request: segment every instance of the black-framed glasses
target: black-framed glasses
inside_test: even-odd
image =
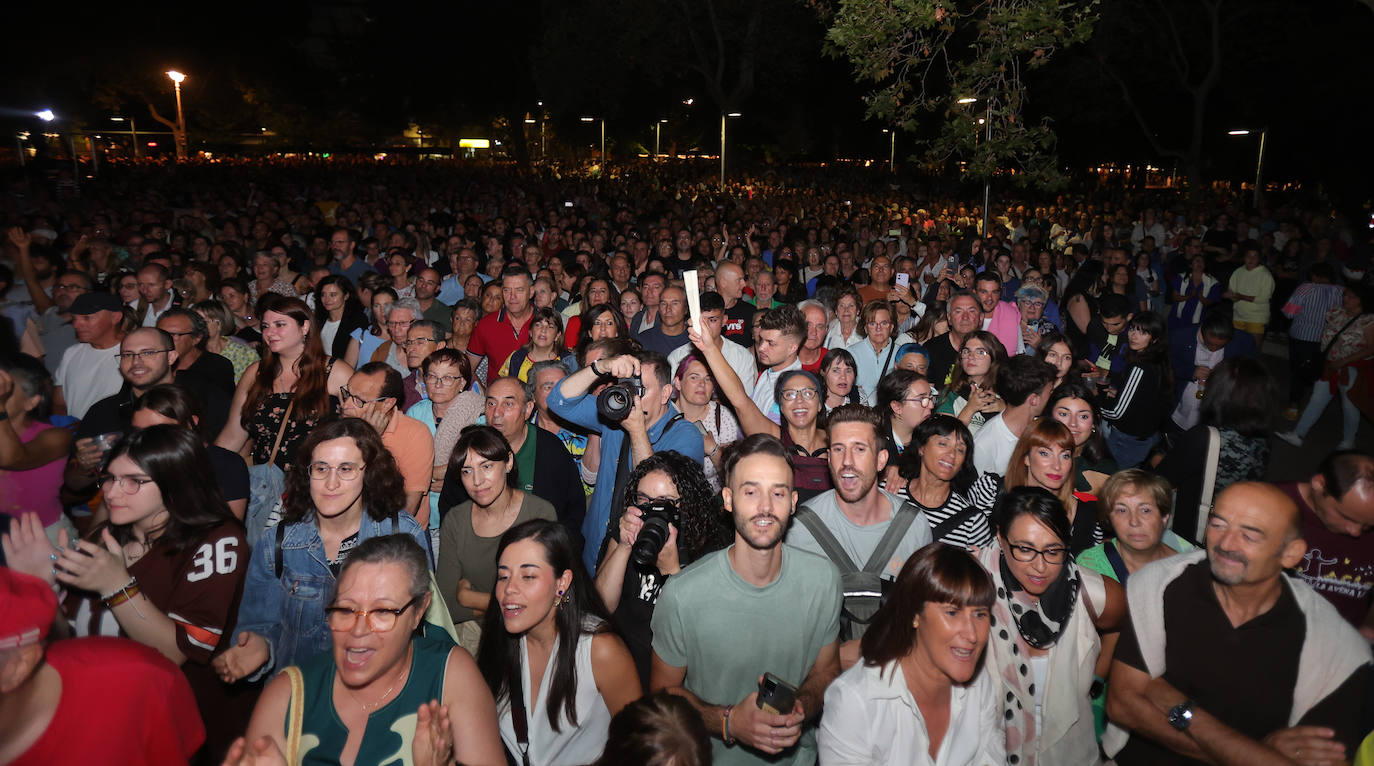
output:
[[[127,476],[119,477],[109,474],[104,474],[98,478],[98,484],[103,492],[108,492],[111,486],[117,483],[124,494],[137,494],[145,484],[153,483],[153,479]]]
[[[440,342],[440,339],[434,338],[416,338],[412,339],[409,339],[399,344],[408,349],[427,343],[436,343]]]
[[[445,387],[455,385],[458,381],[462,380],[461,376],[428,374],[424,376],[424,381],[426,385],[439,387],[440,386]]]
[[[1015,544],[1009,544],[1008,546],[1011,557],[1019,562],[1030,563],[1034,561],[1037,556],[1043,557],[1046,563],[1051,565],[1062,564],[1067,559],[1068,547],[1053,547],[1042,550],[1027,545]]]
[[[116,358],[120,364],[127,361],[132,361],[137,358],[146,362],[150,361],[159,354],[169,353],[173,349],[151,349],[147,350],[132,352],[123,352],[116,355]]]
[[[346,402],[350,401],[357,407],[363,407],[370,403],[383,400],[388,397],[379,397],[372,399],[365,399],[355,394],[345,385],[340,387],[340,399]]]
[[[332,606],[325,609],[327,621],[330,629],[335,632],[347,632],[352,630],[360,617],[366,617],[367,625],[372,632],[381,633],[394,629],[398,619],[402,614],[421,600],[424,596],[416,596],[399,608],[379,608],[368,610],[356,610],[348,607]]]

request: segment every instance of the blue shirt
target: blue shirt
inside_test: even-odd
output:
[[[588,392],[576,397],[565,397],[560,383],[549,394],[547,404],[552,413],[585,430],[601,434],[600,471],[582,527],[585,542],[583,561],[589,574],[595,572],[610,513],[617,470],[632,470],[632,465],[619,466],[620,452],[627,435],[621,428],[604,424],[597,416],[596,397]],[[700,463],[704,460],[704,445],[700,433],[689,423],[681,419],[673,420],[679,413],[670,403],[664,414],[648,428],[648,437],[654,452],[675,451]]]
[[[338,275],[342,275],[348,278],[356,288],[362,275],[375,270],[368,264],[363,259],[355,257],[353,266],[346,268],[342,267],[339,260],[332,260],[328,267],[331,274]]]

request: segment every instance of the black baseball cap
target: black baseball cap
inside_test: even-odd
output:
[[[102,311],[122,312],[122,303],[116,294],[102,292],[88,292],[76,297],[68,313],[75,315],[90,315]]]

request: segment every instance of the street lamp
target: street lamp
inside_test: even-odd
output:
[[[605,127],[605,119],[588,116],[584,116],[579,119],[583,122],[588,123],[595,122],[599,120],[600,124],[601,142],[601,162],[603,166],[607,165]]]
[[[1264,157],[1267,135],[1267,125],[1260,132],[1253,199],[1253,206],[1258,208],[1261,194]],[[1228,131],[1229,136],[1248,136],[1253,132],[1248,129],[1237,129]]]
[[[109,118],[115,122],[129,122],[131,135],[133,144],[133,153],[136,160],[140,157],[140,152],[136,127],[136,120],[132,117],[127,118],[120,116],[116,116]]]
[[[989,175],[985,176],[984,195],[981,229],[980,234],[986,237],[989,225],[990,175],[990,170]],[[991,110],[991,100],[987,98],[985,118],[981,121],[985,127],[985,142],[990,142],[992,129]],[[975,103],[980,100],[976,97],[967,96],[958,99],[956,103],[965,105]]]
[[[181,96],[181,83],[187,78],[184,74],[176,70],[170,70],[165,73],[174,82],[177,110],[177,156],[179,160],[185,160],[187,151],[186,128]]]
[[[720,148],[720,169],[719,186],[720,190],[724,191],[726,160],[726,122],[727,118],[737,118],[741,116],[741,113],[735,112],[721,114]]]
[[[895,129],[883,129],[882,132],[891,134],[891,142],[889,169],[889,173],[895,173],[895,142],[896,134]]]
[[[657,161],[660,155],[661,131],[662,125],[666,123],[668,119],[659,119],[655,125],[655,141],[654,160]]]
[[[45,122],[52,122],[55,118],[54,112],[50,109],[44,109],[34,114],[39,118]]]

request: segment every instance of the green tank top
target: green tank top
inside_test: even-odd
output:
[[[451,642],[418,636],[413,641],[414,652],[406,684],[395,698],[369,715],[355,763],[382,766],[412,766],[412,741],[415,733],[417,712],[421,704],[442,697],[447,659],[454,646]],[[302,766],[337,765],[350,733],[333,709],[332,688],[336,670],[332,651],[325,651],[300,664],[304,685],[305,699],[300,756]],[[289,704],[283,731],[290,716]]]

